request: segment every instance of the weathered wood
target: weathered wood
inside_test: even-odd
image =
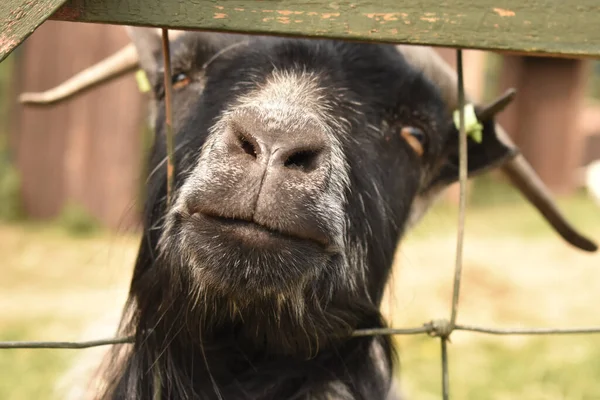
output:
[[[71,0],[52,17],[61,20],[135,25],[162,26],[178,29],[200,29],[218,31],[241,31],[258,34],[291,35],[407,43],[492,50],[513,51],[562,56],[600,56],[600,30],[597,25],[600,14],[600,0],[504,0],[500,2],[491,0],[421,0],[417,1],[387,0],[322,1],[287,0],[269,1],[218,0]]]
[[[0,3],[0,62],[15,48],[32,33],[40,25],[52,15],[67,0],[2,0]]]

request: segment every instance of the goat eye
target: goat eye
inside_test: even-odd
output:
[[[406,142],[410,145],[417,155],[421,156],[423,155],[426,142],[426,137],[424,133],[421,129],[414,127],[410,126],[406,126],[401,129],[401,135]]]
[[[190,83],[191,79],[189,76],[183,73],[178,73],[172,76],[172,81],[173,89],[178,89],[182,88],[186,86]]]

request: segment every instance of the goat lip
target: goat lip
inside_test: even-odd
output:
[[[330,250],[330,244],[326,239],[313,237],[276,230],[259,223],[253,220],[225,217],[203,212],[196,212],[191,214],[193,217],[218,226],[225,229],[228,233],[241,238],[245,241],[252,243],[268,244],[278,240],[284,240],[311,244],[328,251]]]

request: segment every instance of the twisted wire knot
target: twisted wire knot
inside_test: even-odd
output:
[[[427,328],[427,334],[433,337],[438,337],[448,339],[450,335],[454,329],[454,325],[450,321],[446,319],[440,319],[434,320],[423,325]]]

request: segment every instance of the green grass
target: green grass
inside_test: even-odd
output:
[[[97,331],[82,333],[112,310],[119,310],[123,301],[137,247],[137,237],[110,234],[100,231],[84,236],[63,225],[47,225],[32,223],[0,224],[0,340],[79,340],[108,336],[109,332]],[[53,400],[61,398],[55,391],[60,379],[75,358],[91,350],[0,350],[0,400],[46,399]]]
[[[0,357],[0,369],[2,377],[0,381],[0,398],[5,400],[40,399],[59,399],[50,392],[53,382],[57,381],[72,360],[74,355],[73,351],[66,351],[46,349],[33,350],[14,349],[16,350],[1,350]],[[34,322],[30,320],[16,320],[0,325],[0,340],[36,340],[43,331],[43,327],[53,323],[52,319],[40,319]]]
[[[573,336],[571,337],[536,337],[517,347],[507,346],[502,338],[485,339],[472,344],[449,345],[449,370],[451,398],[456,399],[500,400],[515,399],[540,400],[585,400],[600,399],[600,336]],[[401,378],[407,385],[410,390],[412,398],[426,400],[441,399],[441,372],[439,340],[423,337],[416,337],[402,341],[400,349],[406,349],[401,354],[402,371]]]
[[[467,213],[466,224],[469,232],[475,232],[479,235],[508,236],[518,235],[528,237],[546,238],[556,236],[554,232],[538,212],[529,204],[519,192],[508,184],[488,176],[484,176],[474,180],[467,205]],[[584,191],[580,190],[571,196],[558,198],[557,202],[560,209],[570,222],[580,230],[584,232],[596,229],[600,223],[600,211]],[[457,207],[440,201],[427,215],[410,236],[423,237],[432,234],[455,232],[458,215]]]
[[[468,204],[462,287],[459,305],[459,323],[496,327],[565,327],[600,326],[598,307],[600,303],[600,256],[579,251],[564,243],[537,212],[513,188],[487,178],[476,179]],[[519,336],[513,337],[454,332],[449,349],[451,398],[463,400],[499,400],[516,399],[539,400],[585,400],[600,399],[600,335],[549,336],[539,337]],[[434,208],[408,237],[398,253],[394,281],[390,288],[393,296],[389,312],[394,326],[418,326],[433,319],[448,317],[450,311],[457,217],[457,207],[442,203]],[[425,336],[398,336],[401,375],[409,399],[441,399],[441,368],[439,340]],[[600,211],[582,191],[558,200],[560,209],[577,228],[596,241],[600,241]]]
[[[87,236],[95,233],[102,229],[100,223],[83,207],[74,203],[70,203],[65,206],[62,211],[56,219],[55,224],[56,224],[64,229],[73,236]]]
[[[600,302],[600,257],[575,250],[558,239],[539,215],[509,188],[478,182],[469,205],[463,281],[458,322],[488,326],[511,327],[583,326],[600,325],[598,306]],[[93,231],[83,236],[60,224],[52,226],[29,223],[0,225],[0,340],[83,340],[107,336],[106,330],[90,328],[112,311],[118,312],[125,296],[138,243],[138,237]],[[456,332],[449,347],[452,400],[495,400],[516,399],[539,400],[577,400],[600,399],[600,336],[522,337],[493,336]],[[434,208],[400,248],[391,288],[393,299],[384,303],[384,311],[395,326],[417,326],[432,319],[448,316],[451,295],[456,223],[456,208],[441,204]],[[0,400],[61,399],[54,391],[59,381],[79,356],[93,354],[88,350],[0,350]],[[441,399],[440,341],[426,336],[397,337],[401,362],[401,378],[409,399]],[[596,240],[600,239],[600,211],[581,194],[560,200],[561,207],[574,223]]]

